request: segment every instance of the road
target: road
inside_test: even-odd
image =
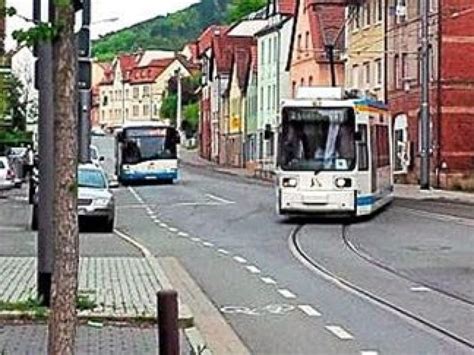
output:
[[[474,352],[474,257],[474,215],[472,206],[455,204],[400,200],[374,218],[358,222],[339,220],[288,220],[277,217],[274,212],[274,192],[272,187],[197,168],[183,167],[180,181],[173,185],[136,186],[117,190],[118,212],[118,229],[130,235],[158,256],[174,256],[181,262],[251,351],[256,354],[466,354]],[[99,139],[94,142],[106,157],[106,166],[113,164],[111,139]]]

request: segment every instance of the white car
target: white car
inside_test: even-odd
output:
[[[90,148],[90,155],[91,163],[98,167],[100,167],[102,162],[104,161],[104,157],[102,156],[100,156],[99,151],[97,147],[93,145],[91,145]]]
[[[15,174],[13,170],[11,169],[8,158],[4,156],[0,157],[0,190],[7,190],[13,188],[15,185]]]

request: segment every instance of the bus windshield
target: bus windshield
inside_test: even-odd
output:
[[[287,108],[283,110],[282,123],[282,135],[280,141],[280,165],[283,170],[298,171],[348,171],[354,169],[356,160],[355,151],[355,116],[353,108]]]
[[[124,131],[124,141],[122,146],[123,158],[123,163],[128,164],[135,164],[146,161],[162,159],[177,159],[176,140],[176,134],[174,128],[134,128]]]

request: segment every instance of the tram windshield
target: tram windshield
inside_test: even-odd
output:
[[[346,171],[354,169],[356,160],[355,150],[356,146],[355,139],[355,116],[353,108],[285,108],[282,117],[282,135],[280,141],[280,165],[283,170],[298,171]]]

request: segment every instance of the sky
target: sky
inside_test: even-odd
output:
[[[96,38],[100,35],[123,28],[127,27],[142,21],[182,9],[199,0],[100,0],[92,0],[92,23],[91,30],[92,38]],[[28,18],[32,18],[32,6],[33,0],[7,0],[7,6],[12,6],[16,8],[18,13]],[[15,47],[15,42],[10,35],[12,31],[23,27],[27,24],[22,20],[16,17],[7,19],[7,33],[9,34],[7,38],[7,49],[11,49]],[[96,23],[113,18],[118,19],[113,22]]]

